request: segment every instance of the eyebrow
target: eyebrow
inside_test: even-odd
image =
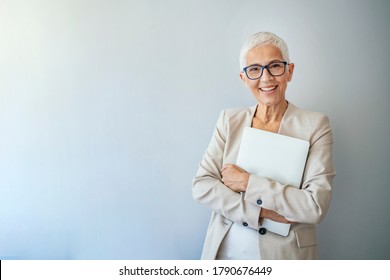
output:
[[[256,63],[249,65],[246,67],[253,66],[266,66],[273,63],[278,62],[284,62],[284,61],[277,59],[269,61],[266,65],[263,65]]]

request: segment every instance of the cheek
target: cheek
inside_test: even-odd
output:
[[[249,88],[256,90],[257,90],[259,86],[259,81],[257,80],[253,80],[255,81],[251,81],[249,84]]]
[[[286,88],[288,81],[289,83],[290,78],[289,76],[285,76],[284,78],[279,80],[279,87]]]

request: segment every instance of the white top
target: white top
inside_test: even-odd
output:
[[[261,259],[259,241],[260,235],[257,230],[235,223],[231,227],[224,238],[220,246],[216,259],[219,260],[257,260]]]

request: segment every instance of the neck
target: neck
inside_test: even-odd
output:
[[[277,104],[272,106],[268,106],[264,104],[259,103],[256,112],[255,117],[259,119],[263,124],[266,124],[274,122],[280,122],[288,106],[288,104],[286,100],[282,101]]]

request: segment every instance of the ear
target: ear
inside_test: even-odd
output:
[[[287,80],[289,83],[292,79],[295,65],[292,63],[288,65],[288,71]]]
[[[244,72],[240,72],[240,78],[246,87],[248,87],[247,80],[247,78]]]

